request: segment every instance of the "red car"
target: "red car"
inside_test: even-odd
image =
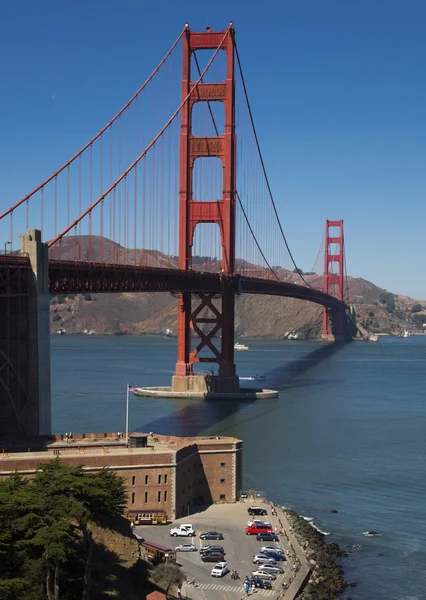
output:
[[[272,526],[269,524],[261,524],[257,523],[252,525],[245,528],[247,529],[245,530],[247,535],[256,535],[260,533],[272,533]]]

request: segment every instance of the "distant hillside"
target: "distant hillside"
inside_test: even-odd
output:
[[[174,336],[177,332],[177,306],[175,297],[167,293],[127,293],[123,294],[101,294],[51,297],[51,333],[64,329],[69,333],[81,333],[92,330],[96,334],[163,334],[169,328]],[[236,298],[236,333],[237,337],[267,337],[279,339],[284,338],[290,331],[298,331],[300,339],[313,339],[320,335],[322,323],[322,308],[312,303],[295,299],[252,295],[246,294]],[[372,332],[397,333],[403,329],[413,332],[423,331],[423,325],[426,321],[426,303],[403,296],[390,294],[383,289],[365,280],[348,277],[349,302],[355,305],[359,322]],[[129,250],[105,238],[81,236],[64,238],[61,246],[53,251],[52,258],[71,260],[77,259],[86,260],[90,257],[94,260],[115,262],[124,261],[128,264],[147,264],[154,267],[173,268],[177,266],[177,258],[149,250]],[[219,271],[220,264],[197,256],[194,260],[194,268],[206,271]],[[279,268],[279,276],[281,280],[300,282],[298,274]],[[323,275],[310,274],[304,276],[308,283],[316,287],[321,287]],[[244,263],[245,268],[254,274],[259,274],[261,267]]]

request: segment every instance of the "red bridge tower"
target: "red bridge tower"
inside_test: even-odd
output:
[[[324,284],[323,291],[338,298],[342,303],[344,300],[344,239],[343,220],[334,221],[326,220],[325,245],[324,268]],[[339,340],[344,339],[344,314],[343,310],[337,313],[324,308],[323,332],[322,339]],[[330,235],[330,228],[338,228],[337,235]],[[337,246],[335,250],[331,248],[332,243]]]
[[[239,383],[234,362],[234,322],[235,286],[231,284],[230,276],[234,275],[235,263],[236,158],[234,56],[234,29],[230,27],[225,37],[226,31],[197,33],[186,29],[183,41],[183,60],[182,101],[192,92],[181,113],[180,161],[179,269],[191,269],[193,239],[196,226],[201,223],[215,223],[219,226],[222,249],[222,290],[220,301],[214,299],[213,294],[184,292],[179,294],[178,307],[178,359],[172,386],[173,391],[201,391],[234,392],[239,390]],[[219,157],[223,167],[223,197],[202,201],[193,197],[193,172],[195,160],[201,157]],[[191,53],[203,49],[215,49],[221,44],[221,51],[226,52],[226,80],[218,83],[199,83],[196,87],[191,78]],[[224,105],[225,119],[224,134],[212,137],[197,137],[192,134],[192,112],[195,102],[221,101]],[[218,364],[218,376],[210,377],[208,384],[204,376],[194,375],[193,366],[197,362]],[[191,348],[191,329],[198,337],[196,348]],[[199,353],[205,348],[210,355],[200,357]],[[203,331],[203,323],[209,331]]]

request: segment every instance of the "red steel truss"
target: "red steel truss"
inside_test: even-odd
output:
[[[191,268],[194,231],[199,223],[215,223],[219,226],[222,248],[222,272],[224,276],[233,276],[235,266],[236,160],[235,107],[234,52],[234,29],[230,27],[226,36],[223,31],[198,33],[186,29],[183,40],[183,62],[182,95],[183,100],[194,90],[181,111],[180,170],[179,268],[186,271]],[[178,358],[176,369],[176,376],[186,376],[193,374],[193,364],[197,362],[209,362],[219,364],[219,376],[232,377],[236,374],[234,359],[234,311],[235,297],[234,292],[225,286],[220,296],[221,308],[212,302],[212,296],[207,294],[195,296],[188,292],[179,294],[178,319]],[[223,167],[223,189],[222,198],[209,201],[200,201],[193,197],[193,169],[196,158],[207,157],[220,157]],[[216,49],[219,45],[226,54],[226,81],[206,84],[199,83],[196,91],[191,79],[191,54],[198,49]],[[224,105],[225,117],[225,134],[212,137],[197,137],[192,134],[192,109],[195,102],[221,101]],[[191,346],[191,328],[201,341],[193,350]],[[198,355],[202,348],[209,348],[210,355],[201,359]],[[217,348],[215,336],[221,331],[221,338],[217,338],[221,348]],[[208,332],[201,330],[199,324],[205,324]]]

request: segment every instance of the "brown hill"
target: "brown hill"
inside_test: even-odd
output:
[[[164,334],[169,328],[174,336],[177,331],[177,307],[175,297],[167,293],[128,293],[124,294],[108,294],[65,296],[51,297],[51,333],[64,330],[68,333],[82,333],[92,331],[97,334]],[[322,320],[322,308],[312,303],[294,299],[269,296],[243,295],[236,299],[236,313],[235,328],[237,337],[257,337],[284,338],[290,332],[298,331],[300,339],[311,339],[320,336]],[[372,332],[397,333],[404,329],[414,332],[421,332],[426,321],[426,302],[391,294],[364,279],[347,277],[349,302],[355,306],[359,322]],[[112,241],[95,236],[77,236],[64,239],[61,245],[51,252],[52,258],[91,260],[98,260],[163,267],[177,267],[177,258],[156,251],[146,250],[129,250]],[[195,257],[193,269],[218,271],[218,264],[203,257]],[[283,280],[301,282],[296,273],[279,268],[279,277]],[[309,274],[304,277],[310,285],[321,288],[323,275]],[[251,272],[258,272],[262,268],[239,261]]]

